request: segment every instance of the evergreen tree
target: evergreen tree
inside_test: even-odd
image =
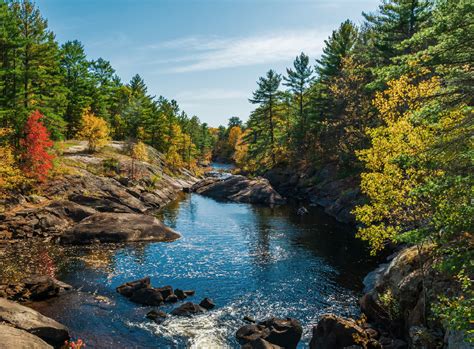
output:
[[[266,77],[260,77],[257,90],[253,92],[253,98],[248,101],[254,104],[260,104],[259,108],[252,114],[251,119],[252,126],[265,134],[260,136],[260,140],[266,143],[268,142],[268,150],[270,154],[272,165],[276,165],[276,128],[277,124],[275,108],[279,100],[280,94],[278,90],[281,82],[281,75],[277,74],[274,70],[269,70],[266,75]],[[268,136],[268,141],[264,139]]]
[[[365,34],[368,44],[366,58],[372,67],[383,67],[391,64],[391,58],[411,52],[410,47],[405,47],[399,46],[402,42],[410,38],[417,32],[428,24],[431,14],[432,0],[383,0],[379,6],[377,12],[371,13],[362,13],[366,20],[367,28]]]
[[[344,57],[348,56],[353,49],[357,41],[358,35],[358,31],[355,25],[351,21],[347,20],[341,24],[338,29],[333,31],[330,37],[324,41],[325,45],[321,58],[317,60],[317,64],[316,71],[317,71],[319,80],[324,83],[327,83],[332,77],[337,76],[341,66],[341,62]]]
[[[15,62],[17,73],[16,98],[17,102],[15,114],[19,116],[21,125],[31,111],[38,109],[45,115],[45,123],[54,139],[61,137],[65,125],[62,118],[66,101],[66,90],[62,83],[59,61],[59,48],[55,40],[54,34],[48,30],[46,21],[32,2],[28,0],[16,1],[11,4],[14,15],[18,18],[20,47]]]
[[[83,46],[78,40],[69,41],[62,45],[61,50],[61,67],[64,77],[64,83],[67,90],[67,104],[65,113],[63,117],[68,124],[66,136],[70,138],[74,136],[79,129],[83,112],[91,104],[92,100],[91,96],[92,84],[91,78],[89,72],[89,62],[87,61]]]
[[[306,139],[307,123],[306,113],[304,109],[305,105],[304,100],[305,93],[310,84],[313,79],[312,76],[313,72],[311,67],[309,65],[309,57],[302,53],[293,61],[294,69],[287,69],[288,77],[284,77],[285,82],[284,85],[289,87],[289,90],[294,94],[296,99],[297,99],[299,123],[300,127],[300,138],[304,141]]]

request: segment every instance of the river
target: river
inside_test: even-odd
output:
[[[150,243],[72,247],[24,242],[0,250],[1,278],[14,280],[34,271],[51,275],[81,290],[49,301],[35,304],[35,308],[69,327],[74,337],[83,339],[92,348],[239,348],[234,336],[246,316],[262,319],[272,316],[297,318],[302,322],[305,332],[299,347],[304,348],[310,340],[311,325],[315,325],[321,314],[328,312],[349,316],[358,315],[357,299],[362,289],[361,280],[365,272],[371,268],[365,246],[353,237],[353,229],[338,223],[318,208],[308,207],[310,213],[302,217],[296,214],[297,207],[290,206],[270,208],[243,204],[218,202],[200,195],[184,194],[162,209],[157,217],[182,234],[182,238],[172,243]],[[176,288],[196,290],[196,295],[188,300],[198,302],[205,297],[213,298],[217,306],[208,313],[191,318],[169,317],[163,324],[158,325],[146,319],[145,314],[153,307],[142,307],[129,301],[114,291],[119,284],[149,275],[154,286],[171,285]],[[166,305],[161,308],[168,313],[175,305]]]

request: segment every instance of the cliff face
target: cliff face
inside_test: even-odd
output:
[[[86,144],[78,141],[65,150],[60,159],[62,174],[40,187],[35,195],[17,195],[7,203],[5,212],[0,217],[0,239],[15,239],[33,237],[39,237],[50,240],[60,238],[66,233],[81,231],[83,235],[91,237],[92,231],[87,230],[86,220],[96,222],[114,231],[114,235],[108,235],[108,241],[159,240],[178,236],[169,231],[155,220],[142,217],[161,207],[173,199],[186,188],[190,188],[199,178],[186,169],[171,171],[161,154],[152,148],[148,148],[148,162],[132,160],[127,154],[127,144],[120,142],[112,142],[105,150],[95,154],[88,154],[85,150]],[[155,232],[155,234],[141,234],[133,229],[126,229],[127,226],[142,226],[144,232]],[[113,222],[129,222],[118,225]],[[116,218],[110,220],[110,215]]]
[[[357,204],[362,203],[363,199],[359,187],[359,179],[358,175],[348,175],[342,176],[334,164],[329,164],[317,170],[305,169],[275,168],[269,171],[264,175],[282,196],[300,201],[307,201],[311,204],[317,205],[323,207],[326,213],[334,217],[341,222],[351,224],[355,224],[355,219],[351,212]]]
[[[360,300],[361,311],[366,315],[368,321],[377,325],[381,332],[391,337],[400,338],[408,342],[410,348],[453,348],[466,349],[470,346],[463,341],[463,335],[459,332],[445,330],[435,318],[430,305],[435,303],[439,295],[444,295],[453,290],[453,279],[441,273],[437,269],[429,247],[419,250],[415,245],[403,249],[389,257],[388,263],[384,264],[368,275],[364,281],[366,285],[365,294]]]

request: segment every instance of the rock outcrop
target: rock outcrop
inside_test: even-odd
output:
[[[354,345],[369,349],[377,349],[382,347],[380,345],[376,340],[371,338],[362,327],[357,324],[354,320],[344,318],[331,314],[327,314],[322,316],[316,327],[313,327],[312,334],[312,338],[310,344],[310,349],[340,349],[352,346]]]
[[[60,347],[65,341],[69,339],[69,333],[67,328],[54,320],[49,318],[30,308],[0,297],[0,323],[4,322],[9,325],[18,329],[31,333],[31,334],[40,338],[45,342],[55,347]]]
[[[8,203],[1,203],[7,208],[0,222],[0,239],[18,239],[36,237],[49,240],[58,238],[75,230],[83,235],[91,233],[87,223],[109,224],[106,213],[115,214],[118,220],[129,227],[137,224],[137,218],[131,214],[140,215],[145,221],[150,222],[150,218],[146,218],[145,214],[161,207],[175,198],[182,190],[190,188],[199,179],[186,169],[180,169],[171,174],[162,154],[148,146],[149,162],[136,161],[133,166],[139,175],[130,176],[131,158],[125,155],[126,144],[122,142],[113,142],[108,146],[117,150],[109,154],[110,158],[105,158],[103,154],[88,154],[83,151],[87,145],[83,142],[76,142],[81,145],[64,154],[61,158],[68,174],[42,185],[42,196],[32,195],[27,196],[17,195],[10,198]],[[126,232],[116,230],[114,234],[107,234],[103,241],[129,241],[144,237],[148,240],[148,232],[130,234],[130,229]],[[89,239],[75,239],[68,236],[71,242],[82,242]],[[111,171],[109,163],[111,158],[117,165]],[[156,223],[151,221],[151,231],[156,233]],[[134,236],[131,240],[128,236]]]
[[[238,175],[231,175],[224,177],[208,177],[193,185],[191,191],[219,200],[269,205],[277,205],[284,204],[286,201],[271,185],[268,180],[262,178],[250,179],[244,176]]]
[[[355,219],[351,212],[357,204],[362,203],[363,198],[360,192],[359,185],[360,180],[357,174],[347,175],[342,175],[335,164],[328,164],[322,168],[317,170],[313,168],[306,169],[282,168],[274,168],[263,175],[281,195],[300,201],[307,201],[314,205],[322,206],[325,212],[334,217],[339,221],[344,223],[355,224]]]
[[[0,349],[53,349],[53,347],[44,341],[40,338],[30,333],[25,331],[8,325],[0,324]]]
[[[177,232],[166,226],[153,216],[133,213],[95,213],[79,222],[74,228],[68,231],[61,237],[60,241],[64,243],[75,244],[88,244],[96,242],[118,242],[141,241],[172,241],[177,239],[181,236]]]
[[[301,338],[303,330],[299,321],[292,318],[283,319],[275,318],[271,318],[264,321],[259,322],[256,324],[251,324],[243,326],[236,332],[236,339],[244,348],[276,348],[281,347],[289,349],[297,348],[296,347]]]

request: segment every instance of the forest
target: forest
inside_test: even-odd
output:
[[[241,173],[254,177],[276,168],[304,169],[319,168],[330,163],[337,167],[339,176],[356,176],[365,199],[353,212],[358,222],[358,237],[368,242],[374,255],[391,243],[416,245],[421,252],[427,249],[438,271],[454,278],[456,286],[433,303],[433,314],[448,328],[467,331],[472,339],[473,277],[474,180],[473,151],[474,129],[473,105],[474,87],[474,2],[467,0],[383,0],[374,12],[363,13],[364,22],[358,26],[350,20],[343,21],[325,41],[321,57],[310,57],[301,52],[285,72],[270,70],[257,80],[256,88],[249,100],[255,107],[246,123],[233,116],[225,127],[213,128],[181,110],[177,101],[151,95],[143,78],[137,74],[128,82],[123,82],[108,61],[102,58],[88,59],[80,41],[72,40],[60,45],[34,3],[27,0],[0,2],[0,196],[22,190],[47,180],[54,171],[53,151],[55,142],[70,139],[87,139],[92,152],[110,139],[132,142],[139,157],[141,143],[151,146],[164,154],[173,167],[195,168],[214,159],[234,162]]]

